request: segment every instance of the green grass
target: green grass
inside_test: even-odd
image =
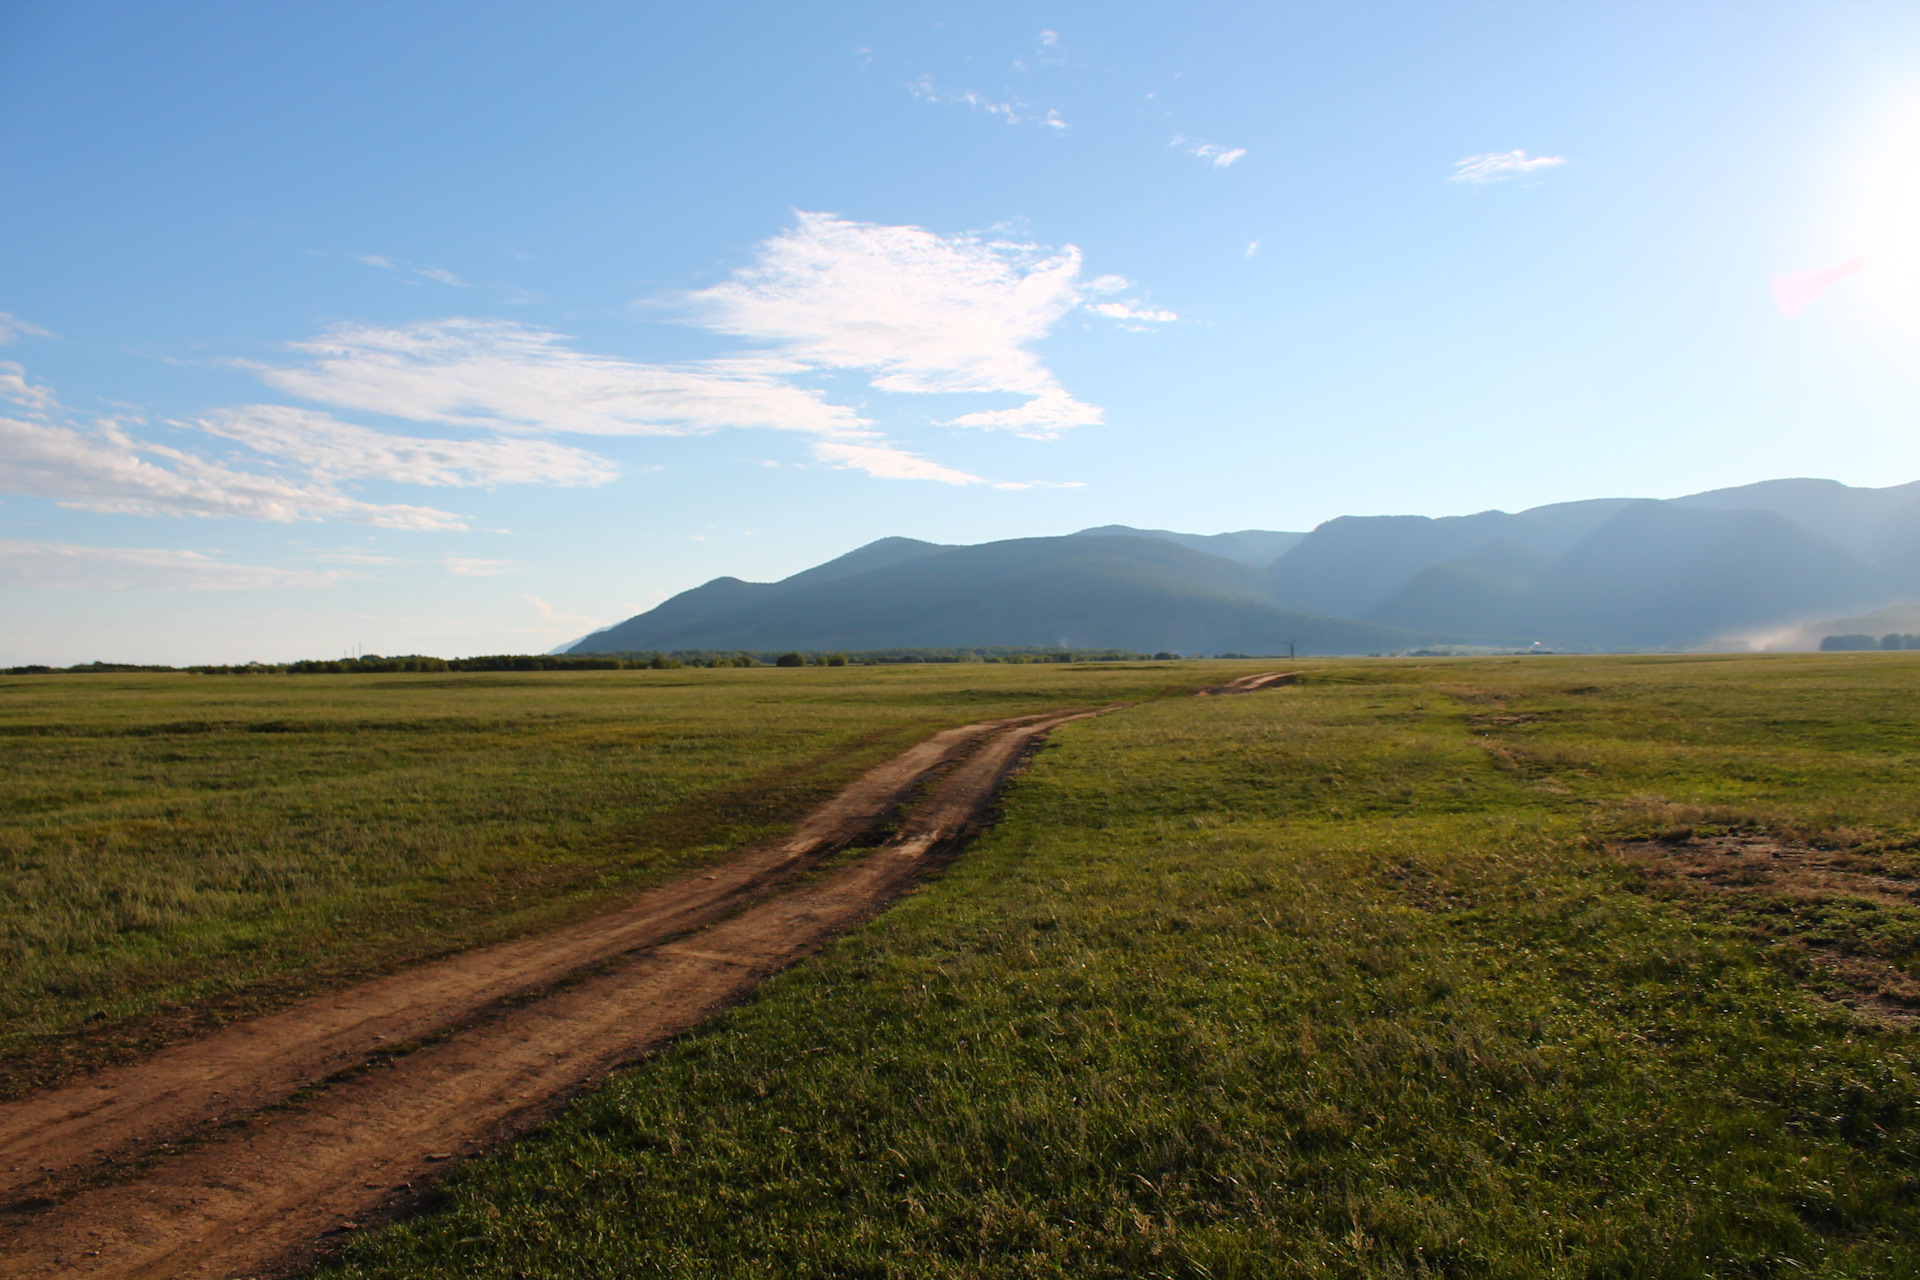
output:
[[[431,955],[555,923],[591,910],[673,872],[782,830],[860,771],[942,726],[1063,705],[1151,697],[1223,676],[1218,664],[1130,664],[1030,667],[955,664],[935,667],[336,676],[103,675],[0,677],[0,1036],[0,1095],[196,1028]]]
[[[1914,1038],[1822,999],[1766,914],[1650,886],[1606,851],[1607,841],[1688,824],[1760,830],[1827,845],[1901,874],[1919,831],[1920,657],[1839,654],[1815,658],[1544,659],[1313,663],[1307,685],[1252,697],[1152,702],[1061,730],[1010,792],[1003,820],[935,883],[577,1105],[547,1131],[456,1174],[437,1210],[357,1241],[328,1277],[623,1277],[1912,1276],[1920,1272],[1920,1089]],[[1821,945],[1876,945],[1899,958],[1912,935],[1875,927]]]

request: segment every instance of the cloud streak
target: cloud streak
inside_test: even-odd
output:
[[[893,443],[862,414],[829,398],[820,380],[852,374],[888,395],[1013,396],[1020,404],[958,414],[943,425],[1014,432],[1043,438],[1102,421],[1102,411],[1068,393],[1034,350],[1076,308],[1136,328],[1177,319],[1173,312],[1121,296],[1135,287],[1119,275],[1082,281],[1080,253],[983,234],[942,235],[919,227],[875,225],[823,213],[798,213],[793,227],[757,245],[752,259],[719,285],[640,302],[649,313],[740,341],[737,351],[709,359],[663,365],[582,352],[564,334],[500,319],[456,318],[404,326],[343,325],[291,347],[295,362],[249,366],[275,390],[332,407],[493,434],[499,440],[486,446],[381,435],[318,415],[257,405],[208,420],[207,429],[333,475],[380,474],[427,483],[493,482],[524,473],[552,483],[598,483],[600,460],[578,450],[510,451],[507,438],[538,435],[675,436],[743,428],[805,433],[815,461],[884,478],[970,484],[984,481]]]
[[[318,479],[380,478],[425,486],[488,486],[507,484],[600,485],[617,478],[618,470],[610,461],[579,449],[544,441],[519,439],[457,440],[395,435],[340,421],[324,413],[283,406],[262,404],[229,408],[197,422],[209,434],[237,441],[262,454],[296,463]]]
[[[25,587],[228,591],[274,589],[311,589],[331,586],[349,575],[343,570],[299,570],[229,563],[192,551],[139,548],[103,548],[61,543],[0,539],[0,586]]]
[[[1504,181],[1568,163],[1567,158],[1562,156],[1529,157],[1523,149],[1504,153],[1491,153],[1464,157],[1455,163],[1455,169],[1448,181],[1478,185]]]
[[[1029,123],[1061,132],[1070,127],[1055,108],[1039,114],[1027,104],[1017,100],[997,101],[973,90],[950,90],[940,87],[930,74],[924,74],[908,84],[907,89],[917,99],[930,103],[967,106],[970,110],[1001,120],[1010,125]]]
[[[550,437],[684,436],[744,428],[801,434],[815,464],[887,479],[966,485],[991,483],[891,440],[863,412],[828,395],[852,377],[884,396],[997,397],[1001,403],[949,416],[941,425],[1046,438],[1103,421],[1102,409],[1077,399],[1041,360],[1036,346],[1075,310],[1137,329],[1178,318],[1139,299],[1123,276],[1081,277],[1081,252],[980,233],[942,235],[923,228],[862,223],[823,213],[797,213],[793,226],[757,245],[750,260],[718,285],[638,303],[656,315],[734,340],[734,350],[706,359],[656,364],[583,351],[566,334],[498,318],[459,317],[402,325],[348,323],[287,347],[281,361],[239,363],[276,391],[325,409],[266,403],[229,406],[171,426],[244,447],[218,456],[137,437],[138,419],[80,422],[18,364],[0,362],[0,398],[19,407],[0,421],[0,491],[47,498],[63,506],[110,513],[280,522],[338,520],[409,530],[465,530],[464,517],[430,506],[366,501],[349,490],[356,482],[378,481],[427,487],[594,486],[618,477],[612,460]],[[421,433],[378,429],[338,415],[374,414],[431,428]],[[0,316],[0,336],[39,331]],[[419,271],[371,254],[362,260],[383,269]]]
[[[50,333],[10,313],[0,312],[0,345],[7,345],[24,336],[39,337],[53,337]]]
[[[295,366],[252,366],[262,379],[278,390],[322,403],[417,421],[511,432],[563,432],[588,435],[689,435],[730,426],[823,432],[861,429],[861,420],[848,409],[828,404],[820,393],[793,386],[784,379],[801,370],[791,362],[753,357],[678,365],[654,365],[577,352],[564,335],[511,321],[458,318],[401,327],[345,325],[289,348],[309,359]]]
[[[352,497],[323,482],[308,483],[234,469],[181,450],[134,439],[119,423],[103,422],[92,433],[58,424],[0,417],[0,491],[47,498],[66,508],[132,515],[242,518],[279,523],[335,518],[394,529],[453,530],[466,528],[460,516],[428,507],[369,503]]]
[[[1246,148],[1230,148],[1189,139],[1176,133],[1168,146],[1184,150],[1189,155],[1207,162],[1214,168],[1225,168],[1231,166],[1247,154]]]

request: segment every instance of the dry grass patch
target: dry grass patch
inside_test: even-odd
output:
[[[1920,1021],[1920,984],[1912,971],[1920,965],[1920,884],[1910,860],[1876,847],[1824,848],[1760,831],[1701,834],[1686,826],[1670,828],[1657,839],[1622,842],[1612,847],[1656,884],[1725,900],[1731,912],[1755,932],[1777,940],[1802,963],[1796,966],[1820,993],[1878,1021],[1904,1024]]]

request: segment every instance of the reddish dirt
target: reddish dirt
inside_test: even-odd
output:
[[[98,1186],[19,1222],[0,1244],[0,1275],[241,1276],[291,1265],[371,1216],[401,1208],[459,1158],[524,1131],[610,1070],[699,1022],[896,898],[983,822],[995,792],[1026,751],[1052,728],[1099,712],[1082,710],[950,730],[873,771],[807,820],[791,839],[650,893],[632,908],[565,931],[462,956],[343,993],[0,1110],[1,1166],[15,1186],[106,1158],[126,1159],[196,1130],[202,1139],[118,1184]],[[777,893],[780,882],[876,827],[913,786],[957,759],[886,844],[818,877]],[[328,1071],[363,1064],[384,1045],[437,1031],[445,1038],[332,1081],[303,1100],[265,1110]],[[543,993],[525,1002],[502,1004],[504,995]]]
[[[0,1195],[14,1201],[98,1165],[122,1161],[273,1104],[368,1059],[463,1024],[501,1001],[544,991],[577,971],[712,922],[769,891],[822,857],[874,833],[910,790],[988,735],[1018,721],[968,725],[937,734],[868,772],[810,815],[785,839],[650,891],[625,908],[549,933],[467,952],[299,1004],[275,1015],[235,1024],[207,1038],[168,1048],[136,1064],[101,1071],[73,1085],[0,1106]]]
[[[1200,689],[1195,696],[1203,697],[1230,694],[1248,693],[1299,683],[1304,673],[1296,672],[1273,672],[1245,676],[1222,685]]]

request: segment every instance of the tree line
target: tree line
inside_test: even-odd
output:
[[[905,648],[852,652],[787,651],[783,652],[707,651],[640,652],[609,654],[484,655],[459,659],[426,655],[365,655],[335,659],[309,659],[280,663],[197,664],[186,666],[93,662],[64,667],[34,664],[6,668],[8,675],[171,672],[208,675],[295,675],[599,670],[670,670],[674,669],[878,665],[925,663],[986,663],[1007,664],[1158,660],[1173,660],[1183,656],[1171,653],[1148,654],[1116,649],[1081,650],[1062,648],[983,647],[958,649]]]
[[[1823,638],[1819,648],[1824,652],[1865,651],[1895,651],[1920,649],[1920,636],[1897,633],[1889,633],[1878,638],[1865,634],[1830,635]]]

